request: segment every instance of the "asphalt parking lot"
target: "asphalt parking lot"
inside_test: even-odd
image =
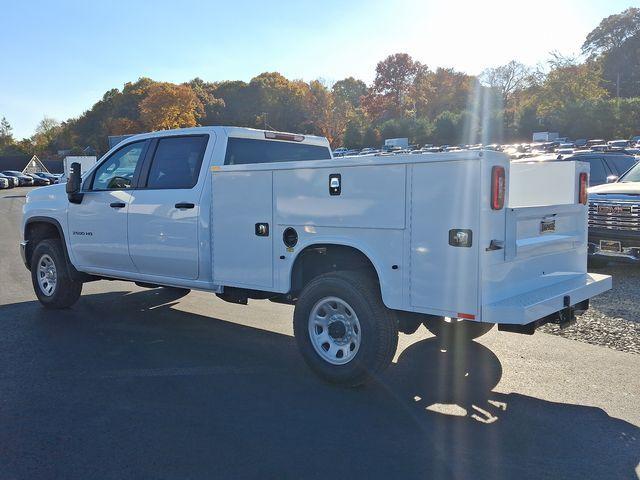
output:
[[[181,479],[222,478],[505,478],[637,478],[640,472],[640,355],[545,333],[529,337],[493,331],[478,341],[446,351],[422,328],[413,336],[401,335],[399,351],[391,367],[373,384],[353,391],[321,383],[304,365],[292,338],[291,307],[255,301],[246,307],[227,304],[204,292],[185,294],[163,289],[143,289],[129,283],[104,281],[86,284],[80,301],[68,311],[46,311],[39,306],[18,253],[18,224],[24,197],[24,188],[0,192],[0,357],[0,479],[113,479],[136,478]]]

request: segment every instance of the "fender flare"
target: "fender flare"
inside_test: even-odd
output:
[[[373,258],[369,249],[359,243],[358,245],[346,238],[326,237],[324,238],[313,238],[314,241],[300,244],[300,248],[296,250],[295,256],[292,258],[291,265],[286,274],[287,282],[287,287],[290,291],[293,283],[292,278],[296,264],[302,252],[315,246],[330,245],[351,248],[359,253],[369,261],[376,274],[382,298],[385,300],[384,278],[379,267],[372,259]]]
[[[39,216],[29,217],[25,222],[23,236],[26,241],[27,240],[26,235],[27,229],[30,224],[37,223],[46,223],[54,226],[57,230],[63,245],[63,250],[70,276],[75,280],[82,281],[89,281],[92,277],[89,275],[78,271],[72,263],[69,254],[66,239],[63,228],[57,219],[49,217]],[[30,269],[30,262],[28,262],[27,268]]]

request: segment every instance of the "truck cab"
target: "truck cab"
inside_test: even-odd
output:
[[[135,135],[115,146],[83,175],[75,165],[66,185],[53,185],[30,192],[24,207],[21,250],[38,298],[46,308],[68,308],[78,299],[84,282],[106,279],[123,279],[147,286],[166,286],[208,291],[231,303],[247,304],[249,299],[263,299],[294,305],[294,333],[304,359],[317,374],[332,382],[358,386],[388,366],[396,350],[398,332],[413,333],[422,323],[440,339],[472,340],[498,324],[500,330],[530,334],[547,321],[566,325],[587,308],[589,298],[611,287],[611,277],[586,272],[588,165],[580,161],[511,164],[506,154],[490,151],[463,151],[425,155],[364,156],[334,159],[325,137],[231,127],[204,127]]]

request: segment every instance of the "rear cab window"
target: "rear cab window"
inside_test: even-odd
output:
[[[157,142],[147,177],[145,187],[151,189],[189,189],[194,187],[198,180],[206,146],[208,141],[208,135],[188,135],[190,136],[160,137]]]
[[[270,163],[294,161],[301,161],[331,159],[330,149],[326,146],[315,145],[300,143],[275,140],[267,140],[233,137],[228,137],[227,146],[224,165],[239,165],[261,163]]]

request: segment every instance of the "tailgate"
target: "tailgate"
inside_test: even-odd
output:
[[[485,237],[484,244],[493,239],[503,239],[502,249],[481,251],[481,300],[483,321],[503,323],[527,323],[559,310],[563,307],[567,295],[573,304],[609,289],[611,284],[610,277],[587,274],[587,206],[578,202],[580,173],[588,172],[588,165],[583,162],[562,162],[538,162],[534,164],[510,165],[509,182],[509,205],[501,211],[503,223],[498,227],[495,219],[491,224],[493,236]],[[502,236],[497,231],[503,227]]]
[[[584,205],[578,204],[563,205],[532,207],[510,208],[506,209],[505,250],[505,261],[520,260],[543,255],[575,249],[582,246],[586,248],[586,231],[587,211]]]

